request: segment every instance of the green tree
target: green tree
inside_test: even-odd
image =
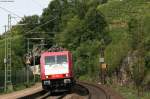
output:
[[[104,16],[98,11],[97,10],[95,5],[95,7],[87,6],[87,2],[85,3],[84,0],[83,1],[79,1],[74,4],[78,5],[76,4],[81,5],[78,7],[82,7],[80,9],[85,5],[84,8],[85,6],[84,14],[81,15],[79,11],[78,12],[76,15],[72,14],[69,15],[74,15],[74,16],[75,17],[70,17],[65,26],[60,33],[57,34],[55,39],[56,43],[57,43],[62,46],[69,49],[69,50],[73,51],[74,55],[75,65],[75,70],[78,76],[85,75],[93,76],[97,77],[98,75],[98,69],[97,69],[99,65],[98,62],[99,51],[101,39],[105,40],[104,41],[104,44],[109,44],[111,39],[108,34],[107,31],[107,23],[105,20]],[[75,9],[77,10],[76,7]],[[83,2],[84,4],[82,4]]]
[[[42,35],[36,34],[33,35],[33,32],[38,32],[36,31],[40,32],[41,28],[37,26],[41,25],[40,24],[39,20],[39,16],[37,15],[33,15],[31,16],[26,16],[22,18],[22,20],[17,24],[19,25],[17,25],[12,29],[14,29],[14,33],[15,32],[20,35],[22,35],[25,39],[28,38],[35,37],[39,37]]]
[[[95,39],[99,40],[104,39],[105,42],[103,42],[107,44],[110,43],[111,40],[108,34],[107,29],[108,24],[107,23],[102,13],[101,13],[94,7],[90,7],[85,17],[85,24],[89,31],[92,31],[93,33],[93,34],[89,36],[93,37],[94,36],[93,40],[94,39]]]
[[[48,8],[45,8],[43,11],[42,15],[40,19],[41,23],[48,23],[43,26],[42,27],[43,30],[47,32],[56,32],[57,31],[58,33],[59,29],[59,25],[61,22],[62,11],[64,10],[63,6],[63,2],[65,1],[57,0],[53,0],[48,6]]]
[[[76,16],[73,18],[68,22],[66,27],[63,31],[56,35],[56,41],[59,45],[64,46],[64,47],[70,49],[70,50],[74,50],[78,47],[76,46],[79,46],[81,41],[81,36],[84,32],[84,22],[81,20]]]
[[[142,20],[143,22],[142,18],[138,19],[134,19],[132,18],[129,23],[129,32],[131,36],[130,35],[131,42],[131,46],[133,51],[136,52],[136,57],[135,62],[133,66],[133,79],[138,90],[138,95],[140,95],[140,91],[142,91],[143,87],[142,89],[143,85],[143,82],[146,75],[145,62],[145,44],[144,39],[145,39],[144,37],[143,24]]]
[[[96,40],[92,41],[88,40],[90,41],[87,41],[83,43],[79,44],[81,45],[76,49],[76,53],[77,57],[75,64],[75,69],[76,67],[78,71],[79,70],[81,75],[79,76],[83,75],[87,75],[87,74],[91,77],[95,76],[94,77],[93,79],[97,79],[95,78],[98,77],[99,67],[99,63],[98,58],[99,60],[99,54],[98,54],[99,52],[100,42]]]
[[[138,32],[139,34],[139,28],[136,27],[140,27],[137,25],[139,25],[138,20],[134,18],[131,18],[131,19],[128,24],[129,28],[130,38],[131,43],[131,47],[133,50],[137,49],[137,45],[138,45],[140,41],[138,40],[140,40],[139,37]]]

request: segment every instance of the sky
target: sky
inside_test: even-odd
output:
[[[23,17],[23,16],[35,15],[36,14],[36,15],[41,15],[42,14],[43,9],[47,7],[50,1],[52,1],[52,0],[0,0],[0,34],[2,34],[4,32],[5,29],[4,29],[4,25],[7,25],[8,22],[8,14],[11,14],[12,15],[12,17],[17,17],[15,15],[13,15],[13,13],[21,17]],[[21,18],[12,18],[12,25],[15,25]],[[1,2],[1,1],[14,1],[14,2]],[[5,11],[5,10],[8,10],[8,11]],[[9,13],[8,11],[10,11]],[[10,13],[11,11],[12,13]]]

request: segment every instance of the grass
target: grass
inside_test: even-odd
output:
[[[36,83],[33,82],[31,82],[27,85],[26,83],[22,84],[18,84],[14,86],[14,91],[22,90],[32,86]]]
[[[128,51],[130,50],[129,39],[129,37],[128,32],[126,28],[118,27],[114,28],[109,32],[109,33],[112,38],[112,42],[106,47],[105,54],[105,61],[108,65],[110,69],[110,70],[114,70],[117,66],[119,66],[123,58],[127,56],[125,55],[128,55]]]
[[[145,15],[149,15],[150,3],[145,2],[147,1],[141,0],[121,0],[123,1],[117,0],[112,0],[107,3],[102,5],[99,5],[98,9],[103,13],[106,18],[107,21],[110,22],[115,21],[113,20],[128,21],[131,16],[140,17],[138,16]]]
[[[6,92],[5,93],[3,88],[0,89],[0,95],[3,94],[5,94],[17,91],[22,90],[28,88],[29,88],[35,84],[34,82],[31,82],[27,85],[26,83],[22,83],[14,85],[13,86],[13,91],[9,91],[9,90]]]
[[[139,97],[137,94],[137,90],[132,86],[128,87],[120,86],[113,86],[113,90],[114,89],[119,93],[126,99],[149,99],[150,95],[150,92],[145,92],[144,91],[143,96]]]
[[[82,75],[84,76],[80,76],[79,79],[81,81],[91,81],[92,80],[91,77],[90,77],[87,75]]]

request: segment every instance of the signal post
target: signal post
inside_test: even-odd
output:
[[[104,41],[102,39],[102,44],[100,48],[100,56],[99,60],[100,66],[100,76],[99,74],[100,82],[103,84],[107,83],[106,82],[107,68],[107,64],[105,63],[104,54]]]

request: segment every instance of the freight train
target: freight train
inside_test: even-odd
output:
[[[75,83],[73,72],[73,64],[72,55],[70,51],[64,51],[60,50],[62,51],[48,51],[41,53],[40,63],[41,69],[41,73],[40,71],[42,84],[43,89],[48,90],[54,91],[57,90],[62,90],[60,89],[66,90],[70,90]]]

